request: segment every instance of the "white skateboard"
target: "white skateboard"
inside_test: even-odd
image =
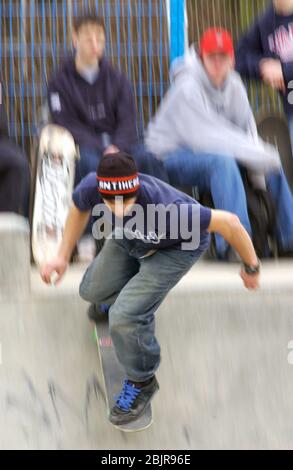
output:
[[[75,169],[75,161],[77,157],[77,149],[72,136],[67,130],[60,126],[48,124],[41,132],[38,150],[36,179],[32,228],[32,250],[34,259],[37,265],[41,266],[56,256],[61,241],[68,212],[72,202],[72,194],[74,185]]]

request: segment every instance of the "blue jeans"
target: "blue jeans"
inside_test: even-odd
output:
[[[92,172],[96,172],[99,162],[103,154],[97,149],[90,148],[85,146],[79,146],[80,160],[76,161],[75,174],[75,182],[74,186],[76,187],[82,179]]]
[[[201,243],[199,250],[192,251],[183,251],[171,248],[159,250],[151,256],[143,259],[137,259],[130,254],[131,243],[127,243],[123,240],[107,239],[103,249],[87,269],[81,282],[79,292],[83,299],[96,305],[107,304],[111,306],[109,310],[109,323],[111,336],[119,362],[124,366],[127,378],[134,381],[141,382],[149,379],[154,375],[160,363],[160,347],[155,335],[155,318],[154,314],[168,293],[189,270],[207,248],[209,243],[209,235]]]
[[[137,163],[138,170],[139,172],[154,176],[163,181],[168,182],[168,176],[163,163],[147,150],[143,144],[138,144],[129,151]],[[75,186],[89,173],[97,170],[97,167],[102,155],[100,151],[96,149],[80,146],[79,150],[81,159],[77,162],[76,167]]]
[[[236,214],[247,231],[251,236],[251,228],[247,208],[246,196],[240,171],[237,163],[232,157],[206,154],[195,154],[191,151],[187,149],[183,149],[166,156],[165,161],[165,165],[169,176],[170,184],[182,186],[187,185],[194,186],[198,186],[200,192],[210,191],[212,195],[213,201],[216,209],[225,210]],[[276,230],[277,238],[281,251],[293,250],[293,199],[292,194],[283,171],[279,172],[270,174],[267,179],[267,186],[275,202],[277,211],[277,225]],[[227,244],[222,237],[216,235],[216,246],[219,257],[225,258],[227,248]]]
[[[277,216],[277,224],[276,231],[278,243],[281,251],[293,251],[293,196],[285,175],[283,169],[279,172],[270,174],[267,178],[267,187],[271,194],[276,206]]]
[[[251,234],[251,228],[247,210],[246,197],[241,175],[239,168],[235,160],[229,157],[206,154],[195,154],[191,151],[187,149],[182,149],[165,156],[164,162],[169,176],[170,184],[177,186],[197,186],[200,193],[210,191],[211,192],[214,204],[217,209],[224,210],[237,214],[237,215],[249,234]],[[216,246],[218,257],[225,259],[228,247],[227,243],[220,235],[216,235]]]

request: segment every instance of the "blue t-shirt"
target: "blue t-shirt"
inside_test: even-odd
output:
[[[209,240],[209,235],[207,231],[211,218],[211,209],[201,206],[196,200],[154,177],[139,173],[140,185],[135,207],[138,207],[135,218],[133,213],[127,215],[120,221],[124,236],[130,245],[132,255],[139,257],[143,256],[151,250],[172,247],[176,249],[193,250],[197,249],[201,250],[206,247]],[[111,214],[111,225],[117,227],[117,219],[105,208],[99,192],[95,173],[91,173],[82,180],[73,193],[73,200],[76,207],[81,211],[89,211],[95,207],[95,221],[104,215],[99,209],[104,209]]]

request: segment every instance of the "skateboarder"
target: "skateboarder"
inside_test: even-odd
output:
[[[219,232],[236,250],[243,261],[241,276],[247,289],[258,289],[260,265],[248,234],[235,215],[222,211],[212,210],[202,206],[190,197],[156,178],[138,173],[133,157],[124,153],[102,157],[96,174],[92,173],[82,180],[73,195],[73,205],[67,220],[63,240],[56,258],[42,268],[41,275],[44,283],[50,283],[52,273],[57,272],[59,282],[66,270],[75,243],[87,222],[94,207],[96,216],[108,208],[110,219],[115,218],[113,232],[106,242],[104,248],[87,269],[80,285],[80,294],[83,299],[94,304],[97,316],[107,307],[110,332],[118,360],[124,366],[126,377],[121,393],[110,413],[110,421],[115,425],[122,425],[133,421],[142,414],[159,388],[155,375],[160,363],[160,347],[155,336],[155,312],[168,293],[189,270],[209,246],[209,232]],[[152,211],[154,206],[161,210],[168,207],[169,212],[164,221],[161,212],[157,218]],[[99,218],[93,228],[98,236]],[[133,211],[137,212],[135,222],[131,219]]]
[[[286,113],[290,130],[292,146],[293,146],[293,109],[292,90],[293,70],[293,0],[273,0],[272,4],[268,6],[264,13],[260,15],[250,29],[243,35],[238,44],[236,52],[236,67],[238,71],[243,77],[262,80],[267,84],[280,93],[283,100],[285,113]]]

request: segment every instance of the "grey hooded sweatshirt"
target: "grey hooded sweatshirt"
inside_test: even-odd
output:
[[[226,156],[234,158],[242,165],[248,169],[250,174],[255,176],[255,181],[264,179],[263,176],[269,172],[278,170],[281,166],[279,154],[275,147],[263,141],[258,137],[257,128],[244,85],[238,73],[233,69],[222,88],[216,88],[211,82],[193,46],[184,57],[177,60],[171,70],[171,86],[160,106],[154,119],[149,125],[146,134],[146,144],[149,150],[155,153],[158,157],[163,159],[168,154],[179,148],[188,148],[197,153],[207,153]]]

